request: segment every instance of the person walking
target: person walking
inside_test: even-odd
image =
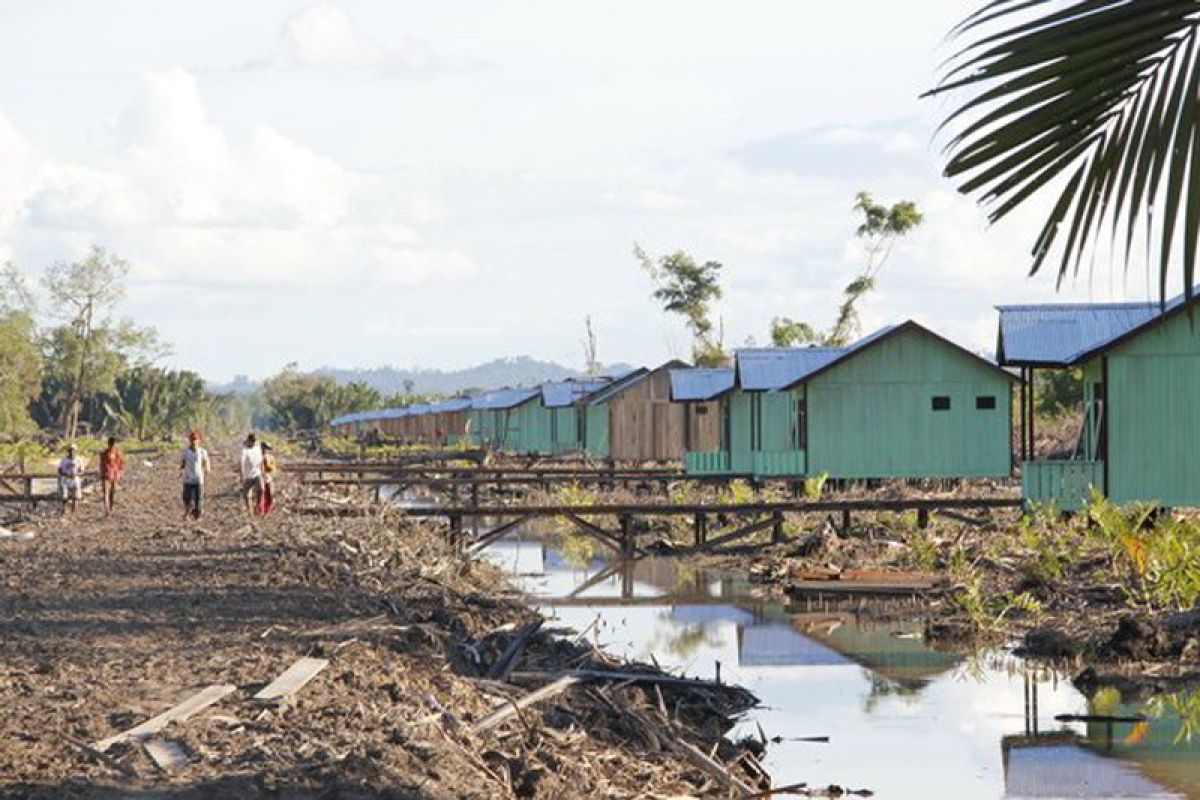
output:
[[[105,516],[111,516],[114,511],[117,485],[123,477],[124,467],[124,454],[117,445],[117,439],[110,436],[107,441],[107,447],[99,455],[99,473],[102,489],[102,496]]]
[[[264,517],[270,513],[274,505],[274,493],[275,483],[274,478],[278,468],[277,461],[272,446],[263,440],[260,444],[262,455],[262,491],[258,506],[259,513]]]
[[[184,519],[190,518],[199,520],[202,512],[203,488],[206,477],[211,468],[207,450],[200,446],[200,432],[193,431],[188,434],[188,446],[182,451],[180,463],[183,479],[182,496],[184,508]]]
[[[258,443],[257,435],[250,433],[245,440],[240,459],[239,468],[241,479],[241,492],[245,505],[247,514],[252,517],[257,510],[263,493],[263,453]]]
[[[57,472],[58,476],[60,497],[63,504],[63,516],[69,513],[74,514],[82,494],[82,480],[85,468],[85,460],[78,456],[78,450],[76,444],[69,444],[66,456],[59,463]]]

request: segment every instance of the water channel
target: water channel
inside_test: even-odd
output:
[[[918,623],[874,625],[852,609],[806,600],[788,607],[754,597],[744,576],[695,572],[678,560],[646,558],[627,564],[610,564],[602,558],[567,554],[542,536],[519,535],[498,541],[483,551],[557,623],[585,633],[610,652],[697,676],[739,683],[755,693],[763,705],[742,720],[733,735],[764,733],[784,740],[769,747],[767,765],[778,786],[796,782],[870,789],[882,798],[1200,798],[1200,728],[1194,741],[1191,726],[1200,722],[1200,695],[1163,698],[1147,703],[1127,703],[1113,690],[1104,690],[1089,701],[1062,676],[1028,668],[1008,652],[948,652],[925,644]],[[1148,717],[1142,723],[1065,723],[1054,721],[1059,713]],[[803,740],[828,736],[828,743]]]

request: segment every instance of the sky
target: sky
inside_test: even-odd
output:
[[[157,329],[173,349],[165,364],[197,370],[210,380],[268,376],[286,365],[461,367],[500,357],[527,355],[581,367],[584,317],[592,316],[601,361],[653,364],[689,353],[689,336],[654,304],[649,280],[631,256],[635,241],[654,255],[679,250],[723,264],[724,297],[717,307],[728,346],[767,342],[770,319],[785,315],[827,327],[845,286],[861,268],[852,203],[856,192],[869,189],[880,201],[914,200],[926,215],[925,225],[895,248],[862,312],[864,330],[913,318],[975,350],[994,348],[997,303],[1155,298],[1141,271],[1099,265],[1057,288],[1053,273],[1028,277],[1028,250],[1039,225],[1036,205],[995,227],[940,174],[942,140],[935,130],[950,103],[920,98],[951,51],[945,33],[980,1],[922,0],[917,3],[671,0],[513,0],[336,0],[332,2],[127,0],[0,0],[0,254],[34,278],[51,262],[80,258],[96,243],[132,265],[122,313]]]

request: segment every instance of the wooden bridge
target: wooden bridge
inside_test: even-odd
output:
[[[783,541],[785,515],[791,513],[841,513],[843,530],[849,530],[852,514],[856,512],[916,512],[918,527],[927,527],[931,513],[940,513],[965,522],[982,522],[962,515],[962,511],[1021,509],[1020,498],[970,498],[850,499],[844,500],[737,503],[700,503],[680,504],[616,503],[556,505],[462,505],[403,508],[401,512],[411,517],[447,519],[455,544],[470,554],[477,552],[508,533],[533,520],[550,518],[567,520],[579,532],[599,542],[625,558],[647,554],[638,544],[638,535],[651,529],[645,518],[664,517],[683,517],[691,522],[693,546],[674,552],[680,554],[714,550],[743,540],[756,533],[770,530],[772,543]],[[602,517],[615,518],[616,527],[605,527]]]
[[[57,475],[53,473],[28,473],[13,471],[0,472],[0,504],[9,505],[19,505],[26,504],[35,508],[40,502],[55,502],[59,500],[59,496],[57,492]],[[55,488],[49,492],[35,492],[35,482],[49,481],[54,482]],[[88,483],[86,475],[83,482]]]

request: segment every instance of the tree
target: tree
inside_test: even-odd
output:
[[[862,213],[863,220],[856,229],[855,235],[862,244],[865,256],[864,270],[847,285],[833,325],[827,332],[821,333],[810,324],[780,316],[771,321],[771,340],[777,346],[786,347],[801,344],[815,344],[838,347],[848,345],[861,331],[857,307],[862,298],[874,289],[876,277],[889,256],[896,242],[909,233],[923,222],[923,215],[912,201],[902,200],[889,207],[875,202],[871,194],[861,190],[856,196],[853,210]]]
[[[203,381],[197,373],[189,371],[175,371],[141,364],[116,376],[114,392],[101,398],[105,416],[105,428],[119,431],[139,439],[154,437],[172,437],[188,429],[208,427],[209,423],[218,418],[214,398],[205,390]]]
[[[980,200],[994,223],[1040,194],[1057,192],[1057,197],[1031,249],[1033,275],[1053,253],[1059,282],[1107,243],[1112,258],[1130,266],[1136,237],[1142,233],[1148,260],[1158,266],[1160,295],[1165,299],[1171,258],[1182,248],[1184,293],[1191,297],[1200,238],[1200,22],[1196,3],[1113,0],[993,0],[952,30],[951,36],[965,42],[930,95],[958,92],[965,94],[942,125],[954,129],[944,174],[959,181],[959,190]]]
[[[820,334],[808,323],[794,320],[788,317],[776,317],[771,321],[770,336],[772,345],[776,347],[791,347],[806,344],[812,344],[820,341]]]
[[[263,398],[271,411],[274,426],[288,431],[313,430],[323,428],[333,419],[341,415],[380,407],[382,399],[379,393],[363,381],[341,385],[329,377],[299,372],[295,363],[286,366],[283,371],[265,381],[263,387]]]
[[[597,345],[595,333],[592,323],[591,316],[585,316],[585,333],[582,343],[584,353],[585,369],[586,375],[590,377],[595,377],[599,371],[599,364],[597,356]]]
[[[711,304],[721,298],[723,293],[719,283],[719,276],[723,266],[720,262],[708,261],[701,264],[682,250],[653,259],[636,243],[633,255],[657,286],[652,296],[662,304],[665,311],[682,316],[686,326],[693,336],[693,360],[698,365],[715,365],[727,362],[728,358],[723,349],[723,326],[714,324],[711,318]]]
[[[829,346],[845,346],[862,332],[856,306],[863,296],[874,289],[876,277],[889,256],[896,241],[909,233],[923,222],[923,216],[912,201],[902,200],[889,207],[876,203],[868,192],[861,191],[857,194],[853,209],[862,213],[864,219],[856,231],[856,236],[863,245],[866,258],[865,269],[845,288],[843,301],[839,308],[834,326],[824,339]]]
[[[33,313],[33,300],[20,274],[10,262],[0,269],[0,432],[9,434],[23,431],[30,426],[29,403],[40,395],[42,366]]]
[[[128,272],[128,263],[94,245],[86,257],[76,262],[55,262],[47,271],[43,283],[53,303],[55,315],[64,320],[63,324],[51,330],[46,341],[48,376],[59,384],[61,405],[58,410],[64,436],[70,438],[76,434],[84,402],[99,393],[113,391],[116,375],[132,360],[148,361],[165,351],[152,329],[135,327],[130,321],[114,319],[113,313],[124,292],[124,280]]]

